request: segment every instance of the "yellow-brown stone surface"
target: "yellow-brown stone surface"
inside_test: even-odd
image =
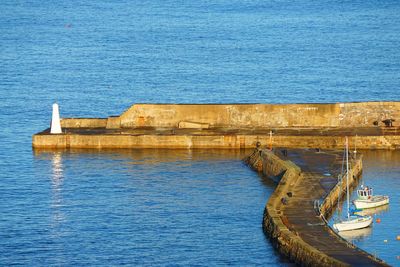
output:
[[[248,127],[359,127],[371,127],[376,120],[381,125],[383,120],[388,119],[400,119],[400,102],[366,102],[364,103],[346,103],[324,104],[211,104],[193,105],[187,104],[183,105],[175,104],[137,104],[132,106],[120,116],[121,120],[121,127],[141,127],[145,126],[160,127],[176,127],[180,121],[188,121],[202,123],[206,123],[214,127],[231,127],[235,128]],[[398,121],[396,120],[393,126],[400,125]]]
[[[48,129],[33,136],[33,147],[42,148],[60,147],[77,148],[155,148],[159,147],[168,148],[253,148],[258,141],[265,146],[272,146],[305,148],[309,147],[330,148],[342,147],[344,136],[349,136],[351,145],[366,149],[400,149],[400,102],[367,102],[365,103],[306,104],[203,104],[199,105],[191,104],[137,104],[132,106],[119,116],[111,116],[107,118],[64,118],[61,122],[63,133],[58,135],[51,135]],[[394,119],[392,127],[386,127],[382,121],[386,119]]]

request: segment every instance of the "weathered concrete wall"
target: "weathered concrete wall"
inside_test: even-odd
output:
[[[400,125],[400,102],[361,102],[359,103],[342,103],[338,104],[340,107],[339,122],[340,120],[339,126],[349,127],[354,126],[372,126],[374,121],[378,121],[382,126],[382,120],[389,119],[391,118],[396,120],[392,125],[396,126]]]
[[[54,147],[105,148],[233,148],[247,148],[254,147],[257,141],[265,145],[298,148],[334,148],[343,147],[344,135],[349,135],[351,148],[357,141],[357,147],[361,149],[400,149],[400,142],[399,127],[383,128],[373,126],[373,122],[389,118],[396,119],[394,125],[400,125],[400,102],[368,102],[364,103],[314,104],[226,104],[184,105],[162,104],[138,104],[131,107],[120,116],[105,118],[64,118],[61,122],[65,136],[54,138],[43,132],[33,136],[33,147]],[[278,132],[271,141],[268,133],[272,127]],[[357,131],[362,133],[356,138],[352,131],[354,126],[358,126]],[[153,132],[132,132],[141,129],[153,129]],[[182,132],[182,130],[197,129],[204,131],[196,132]],[[79,133],[68,129],[86,128]],[[161,132],[167,128],[174,129],[169,133]],[[90,132],[91,128],[99,128],[95,131]],[[63,142],[55,144],[55,139]]]
[[[220,136],[173,135],[119,135],[102,135],[94,134],[86,135],[66,134],[52,135],[48,134],[44,135],[38,134],[33,136],[33,147],[38,148],[173,148],[246,148],[240,146],[240,141],[235,138]]]
[[[369,127],[373,126],[374,121],[378,121],[380,125],[383,125],[382,120],[392,118],[397,120],[393,123],[395,126],[400,125],[400,102],[365,102],[363,103],[310,104],[203,104],[199,105],[189,104],[137,104],[132,106],[120,116],[121,122],[121,127],[127,128],[132,127],[178,127],[179,122],[186,121],[209,124],[212,127],[288,127],[351,127],[355,126],[360,127],[364,126]]]
[[[33,147],[38,148],[64,147],[77,148],[239,148],[254,148],[258,141],[264,146],[268,146],[270,143],[269,136],[249,135],[225,135],[221,134],[217,135],[213,134],[207,135],[183,135],[173,134],[169,135],[151,134],[132,135],[128,134],[78,134],[69,134],[68,132],[64,134],[53,135],[49,134],[35,134],[32,139]],[[344,145],[344,137],[338,136],[275,136],[272,141],[273,146],[297,148],[318,148],[327,149],[342,148]],[[349,138],[350,146],[352,149],[356,140],[358,149],[400,149],[400,136],[359,136]]]
[[[63,118],[61,121],[61,127],[66,128],[105,128],[107,124],[107,119],[101,118]]]
[[[296,263],[302,266],[347,266],[347,264],[330,257],[306,243],[293,231],[288,228],[284,222],[284,215],[281,209],[282,205],[281,200],[302,178],[301,169],[293,163],[289,161],[283,161],[271,152],[263,150],[257,150],[249,157],[247,162],[258,171],[262,169],[263,174],[269,176],[277,176],[281,177],[280,182],[268,201],[265,208],[264,213],[263,229],[270,238],[273,244],[278,251]]]
[[[137,104],[133,105],[120,116],[105,118],[62,118],[62,127],[73,128],[96,128],[103,127],[112,128],[159,127],[178,127],[180,123],[190,123],[206,125],[212,127],[250,128],[289,127],[371,127],[376,120],[382,126],[382,120],[392,118],[394,126],[400,126],[400,102],[365,102],[359,103],[313,104]]]
[[[210,104],[200,105],[168,105],[138,104],[133,106],[121,115],[121,127],[139,127],[143,126],[166,127],[176,127],[182,121],[188,121],[200,123],[206,123],[214,127],[276,127],[299,126],[323,126],[338,125],[338,120],[339,110],[337,105],[333,104],[304,104],[282,105],[250,104],[240,104],[214,105]]]
[[[110,116],[112,117],[108,117],[106,125],[107,130],[108,129],[117,129],[121,127],[121,121],[120,116]]]

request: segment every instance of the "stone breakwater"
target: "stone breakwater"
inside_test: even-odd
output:
[[[304,151],[289,152],[285,150],[283,154],[277,155],[273,152],[265,149],[256,149],[245,161],[253,168],[267,176],[279,179],[279,184],[265,206],[263,221],[263,228],[277,250],[294,262],[302,266],[387,266],[386,264],[342,239],[327,226],[324,217],[328,215],[336,205],[339,193],[345,191],[345,184],[339,185],[333,183],[336,178],[325,178],[321,173],[329,171],[336,177],[340,168],[340,152],[333,152],[327,153]],[[349,176],[351,184],[355,184],[362,171],[362,159],[352,160]],[[301,168],[289,159],[293,158],[302,165]],[[306,168],[308,171],[301,170]],[[286,157],[286,160],[280,159]]]
[[[350,145],[363,149],[400,149],[400,102],[367,102],[363,103],[305,104],[182,104],[135,104],[118,116],[111,116],[107,118],[61,118],[62,134],[50,134],[50,128],[33,135],[32,144],[34,148],[224,148],[233,149],[254,148],[256,143],[271,146],[302,148],[322,148],[327,149],[344,147],[344,136],[349,136]],[[61,116],[63,111],[61,105]]]
[[[254,127],[258,128],[271,127],[281,128],[288,127],[367,127],[384,125],[383,120],[394,119],[392,126],[400,126],[400,102],[362,102],[360,103],[305,104],[137,104],[133,105],[120,115],[101,119],[84,119],[78,118],[64,119],[64,127],[105,127],[109,129],[146,127],[169,128],[212,128],[225,127],[233,128]]]

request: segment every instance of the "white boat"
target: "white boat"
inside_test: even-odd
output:
[[[350,216],[350,210],[349,212],[350,205],[349,194],[350,196],[349,189],[349,162],[348,158],[349,154],[348,147],[348,139],[346,136],[346,146],[345,150],[346,166],[346,181],[347,203],[347,218],[344,219],[338,222],[333,224],[333,228],[338,231],[347,231],[365,228],[371,225],[372,223],[372,217],[370,216],[360,216],[358,215]]]
[[[353,203],[357,209],[366,209],[373,208],[389,204],[389,196],[379,195],[374,196],[373,193],[373,189],[370,187],[363,187],[357,191],[358,198],[357,199],[353,201]]]
[[[372,221],[372,217],[370,216],[363,216],[355,215],[353,216],[349,216],[344,220],[338,223],[336,223],[332,226],[338,231],[347,231],[352,230],[365,228],[371,225]]]

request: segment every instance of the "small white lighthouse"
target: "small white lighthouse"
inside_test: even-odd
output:
[[[51,128],[50,133],[53,134],[58,134],[62,133],[61,124],[60,122],[59,107],[57,103],[54,103],[52,107],[53,107],[52,113]]]

